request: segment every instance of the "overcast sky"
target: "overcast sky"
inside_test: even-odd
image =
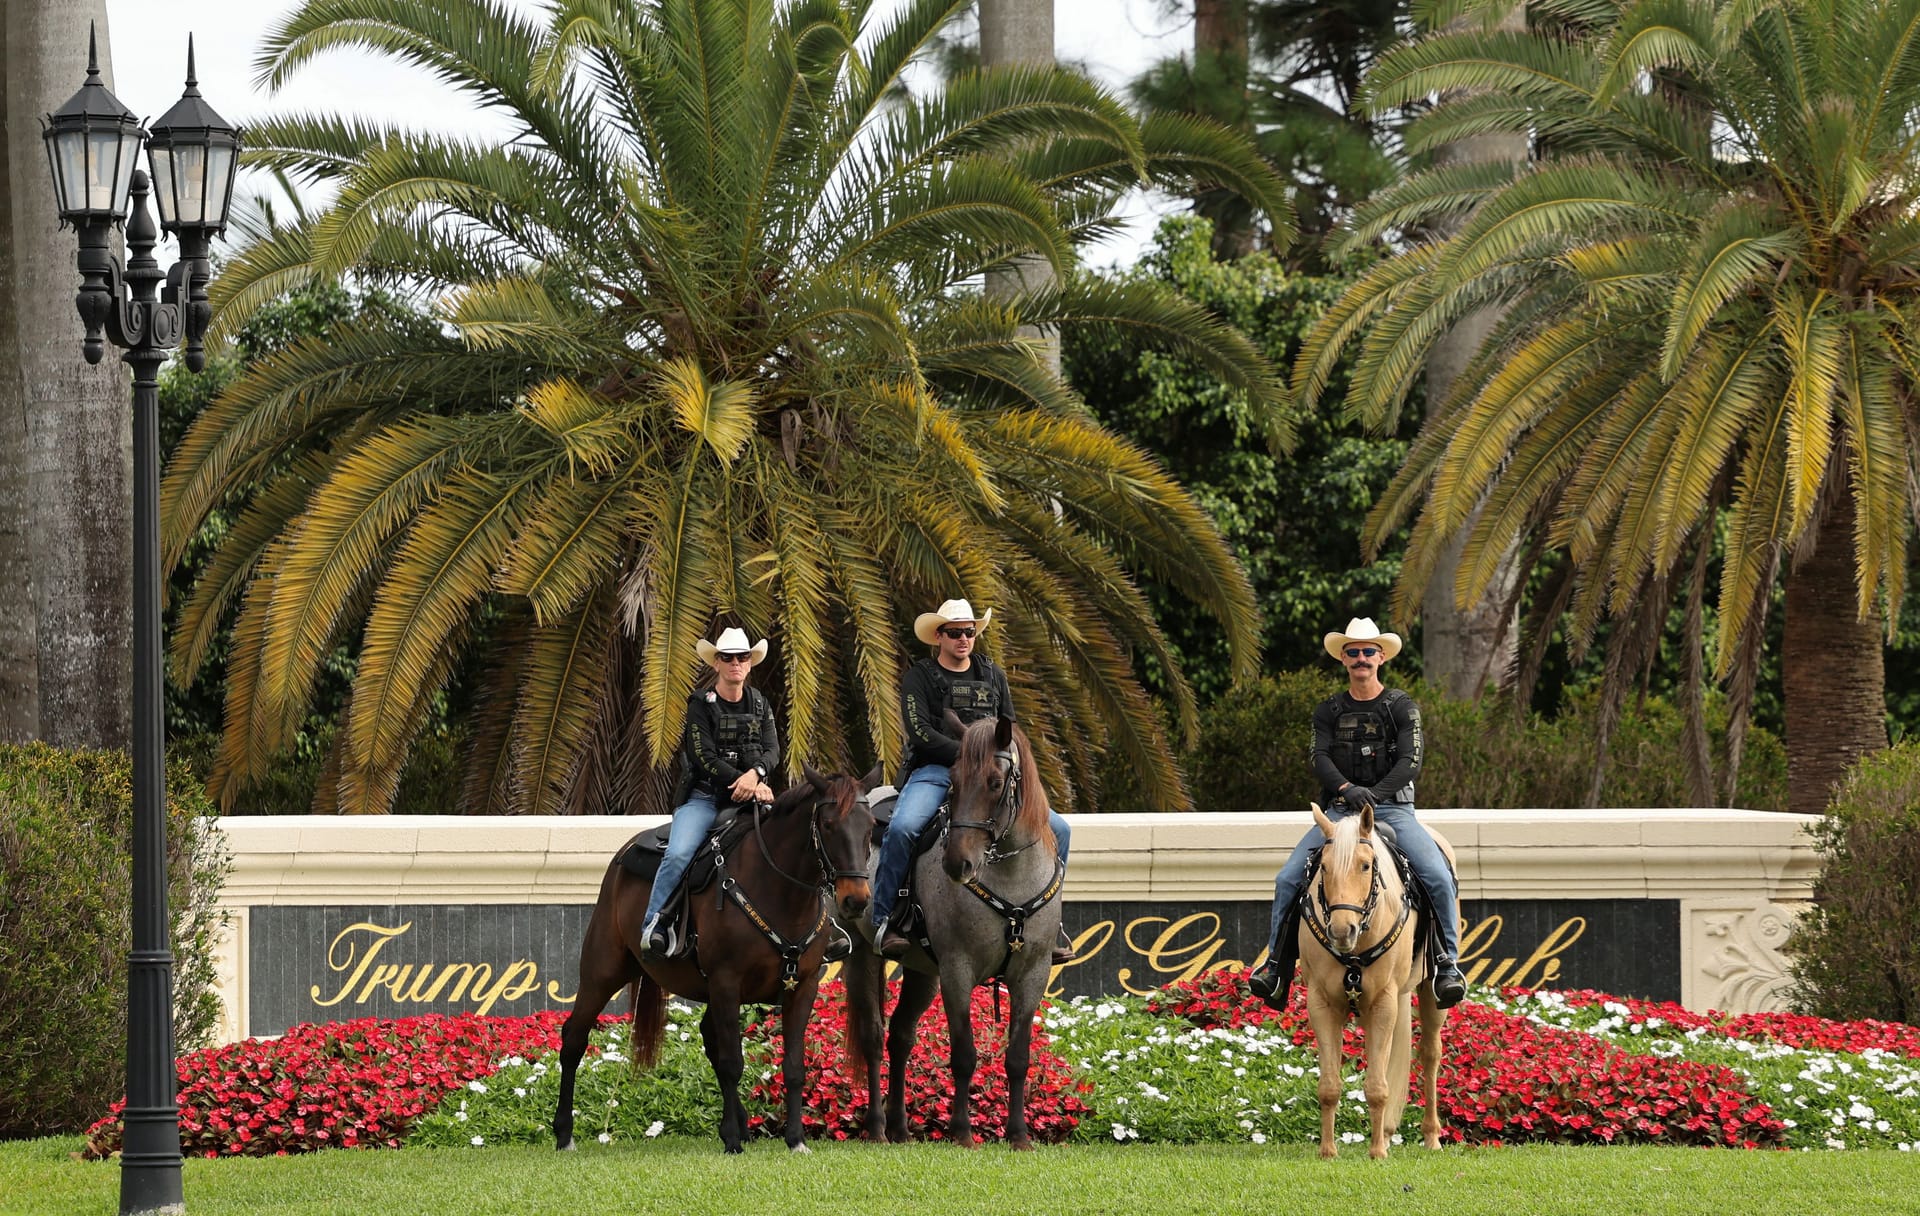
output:
[[[225,117],[240,123],[262,115],[319,109],[392,119],[423,128],[481,133],[498,129],[457,94],[422,73],[371,55],[345,51],[329,52],[306,66],[276,94],[255,86],[253,62],[265,34],[297,6],[293,0],[107,0],[116,95],[131,109],[145,117],[158,116],[178,97],[184,77],[186,34],[194,33],[203,96]],[[1182,51],[1191,42],[1190,2],[1179,13],[1169,0],[1056,0],[1056,55],[1080,64],[1116,88],[1157,58]],[[1096,251],[1094,261],[1131,261],[1150,234],[1156,211],[1169,209],[1141,202],[1131,209],[1137,218],[1130,232]],[[545,7],[531,0],[512,0],[528,10]]]

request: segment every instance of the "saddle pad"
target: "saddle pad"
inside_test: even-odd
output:
[[[683,885],[687,891],[701,891],[712,879],[715,868],[716,841],[719,854],[729,854],[744,834],[752,819],[739,815],[739,806],[727,806],[720,811],[713,830],[694,856],[683,879]],[[664,855],[671,828],[670,821],[638,833],[616,855],[620,865],[631,874],[650,881],[655,878]]]

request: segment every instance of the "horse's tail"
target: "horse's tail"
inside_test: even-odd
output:
[[[645,972],[629,986],[629,999],[632,1012],[632,1066],[635,1074],[646,1072],[656,1064],[666,1022],[667,993]]]

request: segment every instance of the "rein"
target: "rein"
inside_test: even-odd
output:
[[[715,906],[718,910],[721,896],[730,898],[782,958],[782,989],[793,992],[798,986],[799,960],[830,921],[830,901],[828,891],[833,881],[845,877],[865,877],[865,871],[836,868],[826,851],[819,827],[821,808],[826,799],[815,800],[809,820],[814,859],[822,874],[820,882],[808,882],[788,873],[774,858],[764,837],[765,804],[755,802],[753,814],[754,834],[765,863],[781,878],[796,886],[816,890],[819,912],[807,935],[796,943],[780,933],[754,905],[734,878],[725,872],[725,854],[717,854],[715,863],[723,877],[718,887]],[[864,803],[867,797],[862,793],[859,800]]]
[[[1327,902],[1320,853],[1315,854],[1307,881],[1315,898],[1304,901],[1303,919],[1313,937],[1334,959],[1345,967],[1343,986],[1350,1008],[1357,1010],[1363,991],[1363,972],[1387,953],[1399,939],[1410,918],[1413,901],[1403,890],[1397,919],[1386,936],[1364,951],[1349,954],[1336,950],[1332,944],[1328,925],[1332,911],[1345,910],[1359,913],[1361,935],[1367,932],[1384,889],[1377,859],[1381,851],[1380,846],[1370,844],[1377,856],[1365,905]]]

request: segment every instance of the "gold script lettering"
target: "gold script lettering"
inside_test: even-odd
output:
[[[1461,942],[1461,963],[1469,983],[1498,987],[1505,986],[1535,987],[1558,979],[1563,972],[1559,957],[1583,936],[1587,923],[1583,917],[1571,917],[1552,929],[1522,964],[1514,955],[1501,958],[1496,962],[1491,952],[1503,928],[1502,918],[1497,915],[1463,927]],[[1536,966],[1540,969],[1537,978],[1527,978]]]
[[[310,988],[310,999],[322,1007],[338,1004],[355,987],[373,964],[376,957],[390,940],[407,932],[413,924],[409,921],[399,927],[388,927],[366,922],[358,922],[343,929],[330,943],[327,955],[329,969],[337,972],[352,970],[336,995],[322,1000],[320,987],[315,985]],[[367,946],[364,956],[358,958],[358,944],[349,936],[361,932],[369,934],[373,939]],[[346,954],[340,956],[343,944]]]
[[[1139,988],[1130,983],[1132,969],[1122,969],[1119,977],[1123,987],[1135,995],[1146,995],[1156,987],[1173,980],[1191,980],[1205,971],[1224,943],[1220,933],[1220,916],[1211,912],[1195,912],[1171,922],[1161,917],[1143,917],[1129,923],[1124,936],[1127,945],[1144,959],[1152,971],[1171,978],[1155,980],[1153,987]],[[1154,925],[1166,926],[1146,945],[1142,947],[1135,933]],[[1183,932],[1196,929],[1199,938],[1181,945]]]
[[[509,1001],[516,1000],[538,989],[537,966],[528,960],[518,960],[507,967],[502,973],[498,982],[483,991],[477,983],[473,994],[481,1002],[473,1012],[483,1016],[489,1013],[496,1002],[503,999]]]

